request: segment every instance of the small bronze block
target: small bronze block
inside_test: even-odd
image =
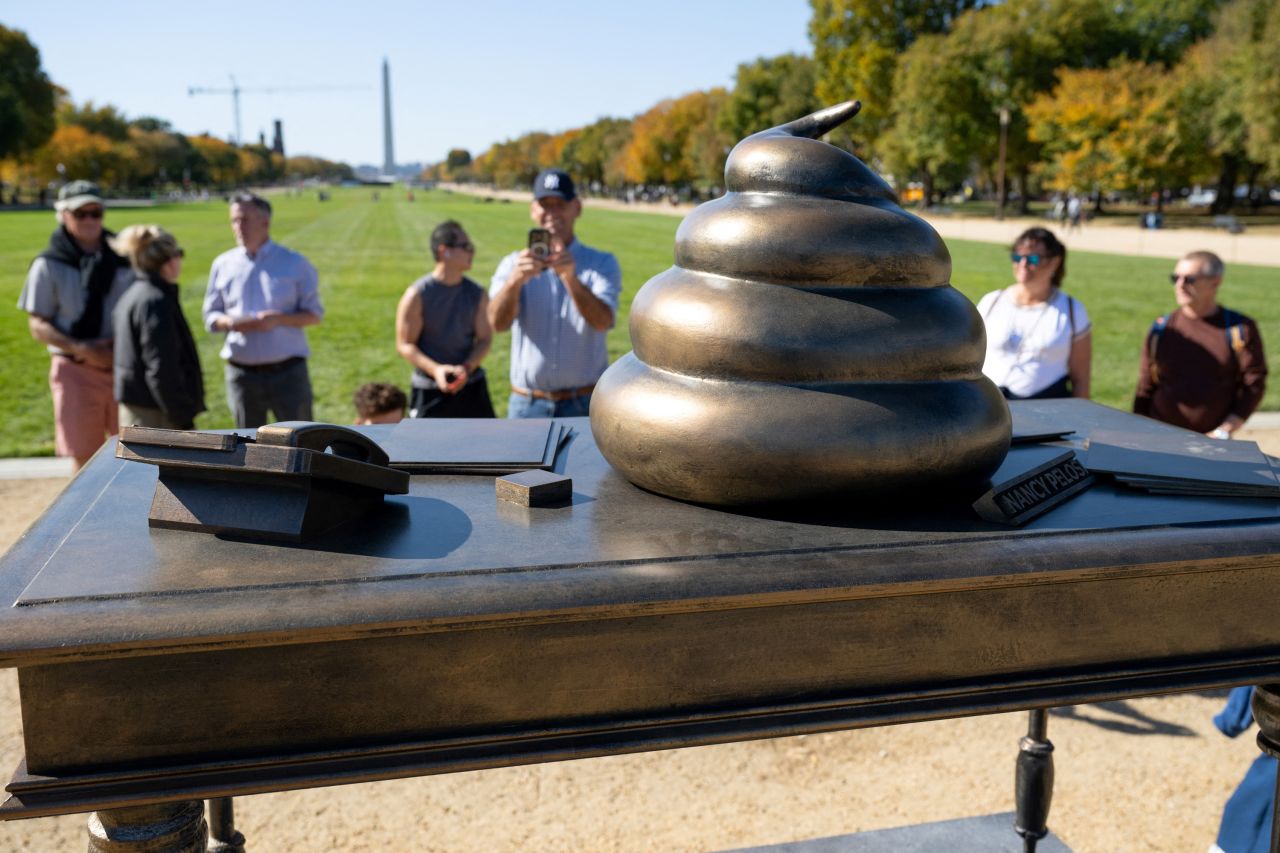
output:
[[[572,495],[572,478],[536,469],[496,478],[496,495],[499,500],[508,501],[524,506],[550,506],[569,502]]]

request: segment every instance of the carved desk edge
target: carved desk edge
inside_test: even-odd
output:
[[[280,587],[243,587],[186,594],[143,596],[153,617],[143,622],[115,597],[48,602],[60,606],[58,615],[15,616],[16,607],[0,615],[0,668],[84,660],[261,647],[558,622],[596,620],[1006,588],[1227,571],[1280,569],[1280,524],[1268,520],[1217,523],[1234,531],[1230,541],[1206,548],[1199,525],[1021,534],[1015,547],[1018,564],[998,573],[986,572],[992,541],[1008,541],[999,536],[915,545],[864,548],[856,546],[671,559],[597,562],[573,567],[533,567],[507,572],[422,575],[290,585],[307,593],[304,601],[277,598],[270,608],[247,606],[245,601]],[[693,593],[672,599],[670,591],[681,570],[710,563],[723,570]],[[29,536],[15,546],[5,564],[19,562],[42,544]],[[378,586],[379,602],[346,600],[351,587]],[[1142,562],[1107,563],[1119,549],[1151,558]],[[665,570],[656,577],[632,570],[640,567]],[[856,578],[847,572],[849,558],[858,560]],[[1050,557],[1057,561],[1052,570],[1036,567]],[[563,595],[566,587],[577,590],[571,601]],[[1064,560],[1064,541],[1072,547]]]
[[[622,720],[600,725],[556,728],[397,744],[390,746],[190,765],[166,766],[74,776],[51,777],[28,774],[24,759],[6,787],[8,797],[0,806],[0,820],[26,819],[156,803],[246,795],[522,765],[816,733],[1104,701],[1264,682],[1280,674],[1280,655],[1217,669],[1189,668],[1151,673],[1133,672],[1080,680],[1065,687],[1031,680],[970,690],[916,691],[867,699],[861,697],[796,706],[752,708],[731,714],[718,713],[659,719]]]

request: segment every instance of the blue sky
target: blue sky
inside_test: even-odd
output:
[[[234,122],[230,95],[187,95],[188,86],[227,87],[232,73],[241,87],[366,86],[362,90],[241,95],[244,136],[251,141],[281,118],[289,154],[311,153],[352,163],[382,163],[380,74],[383,56],[390,60],[396,161],[438,161],[455,145],[478,153],[494,142],[534,130],[556,131],[587,124],[604,115],[632,116],[664,98],[717,85],[730,86],[738,63],[790,51],[809,53],[806,0],[648,0],[624,3],[594,2],[347,2],[168,3],[2,0],[0,24],[25,31],[40,50],[46,72],[78,102],[112,103],[131,117],[147,114],[169,119],[180,132],[232,136]]]

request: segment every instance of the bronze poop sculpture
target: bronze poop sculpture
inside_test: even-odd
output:
[[[645,283],[631,306],[630,327],[634,350],[609,367],[595,389],[590,414],[595,441],[610,464],[638,486],[677,499],[717,505],[744,505],[846,497],[922,496],[979,491],[1004,458],[1011,438],[1010,414],[1000,392],[981,372],[985,345],[984,326],[972,303],[948,284],[952,266],[946,246],[930,225],[900,208],[891,187],[852,154],[815,139],[857,113],[860,102],[846,102],[744,139],[731,152],[726,167],[727,195],[696,208],[677,229],[674,266]]]

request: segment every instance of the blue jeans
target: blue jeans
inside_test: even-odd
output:
[[[306,359],[300,358],[277,369],[271,370],[249,370],[230,363],[225,364],[225,377],[228,403],[238,428],[257,427],[268,423],[267,414],[269,408],[274,413],[275,421],[312,420],[312,393]]]
[[[564,400],[558,402],[545,399],[527,397],[523,395],[512,393],[509,398],[507,418],[542,418],[588,416],[591,394]]]

